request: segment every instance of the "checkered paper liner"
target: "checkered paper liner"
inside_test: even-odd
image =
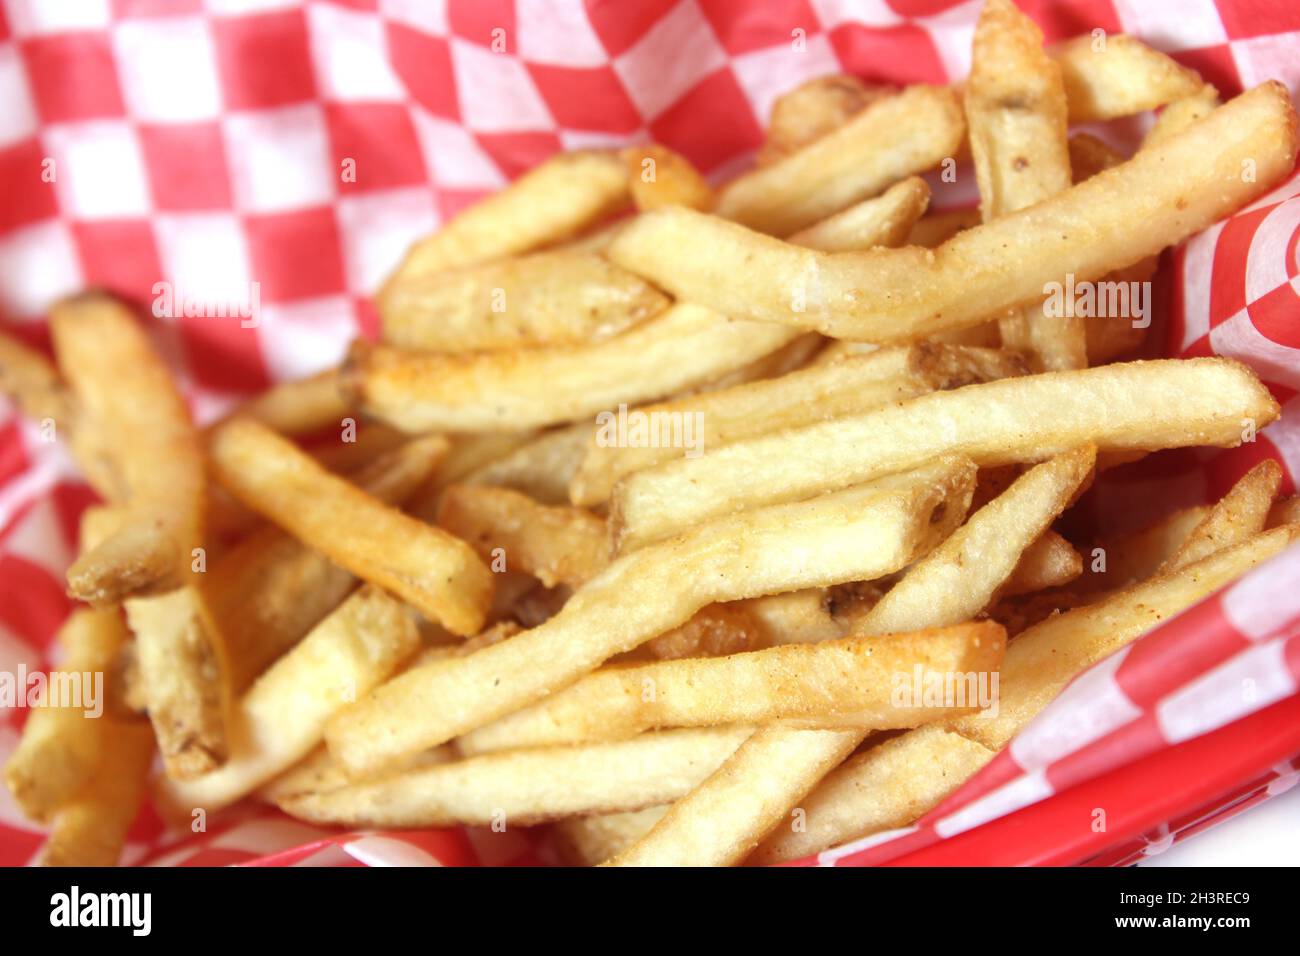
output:
[[[154,331],[203,422],[246,393],[335,364],[353,336],[373,334],[378,320],[367,298],[410,242],[557,150],[657,140],[677,149],[717,180],[745,167],[776,95],[804,80],[835,70],[891,82],[945,82],[965,75],[978,3],[938,0],[157,0],[0,0],[0,309],[7,329],[45,348],[44,311],[56,297],[96,285],[145,305],[159,279],[200,300],[230,301],[258,282],[263,310],[257,328],[218,318],[156,319]],[[1245,741],[1221,756],[1238,777],[1182,806],[1150,797],[1147,813],[1170,813],[1082,850],[1067,849],[1058,824],[1037,834],[1054,862],[1124,863],[1285,789],[1298,779],[1300,734],[1288,736],[1300,695],[1300,552],[1286,553],[1082,675],[993,762],[915,826],[821,855],[820,863],[982,862],[976,840],[1078,793],[1105,807],[1112,777],[1165,761],[1171,780],[1203,770],[1179,754],[1247,728],[1270,731],[1271,750]],[[1262,456],[1285,464],[1287,494],[1300,470],[1299,176],[1247,208],[1166,256],[1155,290],[1164,318],[1151,339],[1151,354],[1232,356],[1252,364],[1284,405],[1283,418],[1239,450],[1164,453],[1108,474],[1076,510],[1130,528],[1173,507],[1214,499]],[[70,608],[61,580],[74,551],[78,513],[93,499],[61,447],[47,444],[10,407],[0,404],[0,670],[48,668],[54,633]],[[535,864],[552,862],[548,846],[526,831],[327,832],[248,803],[213,821],[205,834],[168,834],[148,807],[134,828],[125,861],[175,865]],[[1132,33],[1199,71],[1227,97],[1272,77],[1300,91],[1300,7],[1280,0],[1189,0],[1172,7],[1157,0],[1041,0],[1022,4],[1052,41],[1095,30]],[[44,837],[0,791],[0,865],[29,863]],[[972,175],[936,185],[936,206],[968,205],[976,199]],[[0,762],[14,749],[24,714],[0,711]],[[1115,124],[1102,133],[1131,146],[1141,121]],[[1228,753],[1271,762],[1237,768]]]

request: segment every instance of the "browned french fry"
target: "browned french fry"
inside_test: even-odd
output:
[[[293,436],[311,434],[332,426],[339,426],[351,410],[340,393],[337,369],[330,369],[306,378],[280,383],[235,407],[223,420],[238,416],[253,419],[282,434]]]
[[[787,235],[881,191],[896,181],[938,165],[943,159],[955,156],[965,131],[960,106],[952,91],[943,87],[915,86],[874,101],[840,127],[778,161],[733,180],[720,194],[715,207],[716,215],[774,235]]]
[[[569,500],[568,489],[581,461],[593,429],[592,422],[582,421],[572,425],[555,428],[541,434],[510,452],[465,474],[461,482],[468,485],[485,485],[509,488],[523,493],[543,504],[567,504]]]
[[[252,421],[233,420],[214,432],[209,446],[215,478],[245,504],[360,577],[389,590],[453,632],[466,635],[475,633],[482,625],[492,590],[492,575],[468,545],[393,508],[345,480],[330,473],[282,437]]]
[[[879,246],[898,246],[904,243],[928,206],[931,191],[923,179],[913,176],[896,183],[879,196],[863,200],[797,232],[788,239],[791,243],[828,252],[854,251]]]
[[[58,426],[70,427],[73,419],[73,401],[56,368],[43,354],[10,335],[0,332],[0,394],[11,397],[22,413],[32,419],[53,421]]]
[[[905,244],[930,248],[938,247],[963,230],[979,224],[982,220],[978,207],[929,213],[918,220],[909,233]]]
[[[1049,530],[1025,550],[1014,572],[999,592],[1000,597],[1012,596],[1062,586],[1079,577],[1082,572],[1082,558],[1070,543],[1054,531]]]

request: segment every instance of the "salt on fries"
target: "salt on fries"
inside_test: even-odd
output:
[[[146,792],[177,821],[256,799],[309,822],[362,828],[546,824],[564,860],[593,866],[779,863],[913,823],[984,766],[1081,671],[1283,549],[1300,533],[1300,501],[1277,499],[1285,476],[1275,461],[1258,462],[1216,503],[1177,509],[1136,530],[1062,520],[1099,472],[1165,449],[1240,445],[1279,416],[1279,404],[1248,368],[1223,358],[1126,362],[1148,333],[1119,291],[1149,282],[1161,252],[1264,194],[1294,167],[1297,121],[1281,83],[1265,83],[1226,103],[1194,72],[1129,36],[1083,36],[1044,49],[1041,32],[1006,0],[987,0],[974,34],[971,76],[959,85],[893,88],[839,75],[814,78],[777,99],[755,170],[713,184],[681,154],[654,144],[559,154],[415,244],[377,295],[381,341],[356,343],[341,366],[271,388],[197,429],[167,368],[126,306],[95,292],[56,303],[51,315],[54,362],[21,338],[0,335],[0,387],[35,424],[62,439],[104,504],[87,509],[68,591],[85,602],[63,625],[51,690],[102,673],[105,691],[88,709],[51,695],[35,705],[3,774],[18,808],[50,829],[45,864],[113,864]],[[1161,109],[1131,157],[1072,126]],[[970,157],[981,208],[927,210],[955,162]],[[1101,314],[1055,314],[1053,288],[1107,290]]]

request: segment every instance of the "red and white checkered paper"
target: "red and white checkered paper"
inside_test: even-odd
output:
[[[377,326],[368,297],[411,241],[558,149],[660,140],[720,179],[748,163],[776,95],[805,79],[836,70],[894,82],[946,82],[966,74],[978,0],[82,0],[1,0],[0,15],[0,309],[6,329],[44,346],[43,312],[56,297],[98,285],[144,305],[160,279],[195,297],[228,302],[259,282],[263,317],[256,329],[213,317],[155,321],[157,336],[204,422],[244,393],[336,363],[350,339]],[[1120,797],[1118,776],[1160,763],[1164,775],[1143,801],[1130,824],[1083,847],[1058,824],[1023,824],[1010,841],[1048,847],[1035,858],[1003,849],[999,862],[1126,862],[1291,786],[1300,765],[1300,696],[1300,553],[1289,552],[1084,674],[997,759],[916,826],[822,855],[821,863],[983,862],[978,840],[1078,793],[1099,808]],[[1283,419],[1237,451],[1163,453],[1109,474],[1081,507],[1131,527],[1180,505],[1214,499],[1261,456],[1286,464],[1288,494],[1300,469],[1300,260],[1300,176],[1168,256],[1156,287],[1166,317],[1151,354],[1234,356],[1252,364],[1284,404]],[[60,447],[46,444],[7,406],[0,405],[0,670],[47,668],[52,639],[69,606],[61,579],[73,552],[78,512],[93,499]],[[1271,77],[1300,92],[1300,8],[1286,0],[1032,0],[1022,3],[1051,41],[1097,29],[1134,34],[1200,72],[1227,97]],[[134,829],[125,862],[293,865],[548,863],[547,847],[526,832],[330,833],[245,804],[195,836],[167,834],[149,809]],[[0,792],[0,865],[30,862],[44,838]],[[1205,759],[1181,754],[1223,740],[1217,765],[1236,775],[1210,793]],[[937,184],[936,205],[965,205],[975,198],[971,175],[954,187]],[[0,762],[14,747],[24,713],[0,713]],[[1142,123],[1117,124],[1105,134],[1131,142]],[[1186,785],[1190,804],[1161,789]],[[339,175],[351,160],[355,182]]]

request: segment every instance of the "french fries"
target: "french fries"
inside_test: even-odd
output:
[[[695,438],[699,450],[707,453],[745,439],[849,415],[930,392],[1024,373],[1025,367],[1015,354],[926,343],[912,346],[886,348],[803,369],[775,378],[643,407],[634,413],[651,428],[658,422],[669,426],[692,415],[703,427]],[[690,457],[691,451],[652,431],[645,443],[604,441],[602,431],[597,428],[571,484],[570,497],[578,504],[591,505],[606,501],[619,479],[673,458]]]
[[[1090,281],[1145,258],[1203,228],[1267,190],[1293,167],[1297,148],[1295,114],[1283,86],[1267,82],[1239,96],[1169,140],[1029,208],[960,232],[934,251],[910,248],[829,254],[799,248],[725,220],[683,208],[661,209],[638,217],[623,230],[608,251],[611,259],[677,296],[737,318],[757,319],[821,332],[834,337],[879,342],[913,339],[971,326],[1011,308],[1042,301],[1052,285],[1071,273],[1077,281]]]
[[[946,716],[948,707],[897,706],[891,699],[891,679],[921,665],[924,681],[933,675],[994,670],[1003,652],[1003,633],[997,624],[972,624],[900,636],[891,642],[860,636],[813,644],[789,644],[745,654],[669,661],[599,670],[537,704],[462,736],[456,743],[464,754],[477,754],[507,749],[625,738],[645,731],[670,727],[779,722],[794,727],[854,726],[869,730],[913,726]]]
[[[915,225],[927,208],[931,192],[923,179],[913,176],[896,183],[878,196],[860,201],[793,234],[789,239],[790,243],[827,252],[849,252],[881,246],[890,247],[904,244]]]
[[[296,447],[256,422],[235,419],[213,433],[210,443],[211,464],[216,479],[241,501],[363,579],[387,589],[454,633],[468,635],[477,632],[483,623],[492,590],[491,574],[466,543],[400,512],[343,479],[329,473]]]
[[[27,818],[47,823],[59,809],[76,798],[96,770],[109,722],[107,717],[108,703],[103,696],[104,676],[128,636],[117,609],[75,609],[59,631],[58,640],[66,655],[61,667],[49,676],[51,686],[74,688],[81,699],[71,702],[56,699],[34,709],[28,716],[18,745],[4,767],[4,782]],[[84,687],[85,675],[99,675],[100,686],[96,702],[83,697],[87,693],[96,694],[94,687]]]
[[[1130,36],[1122,34],[1102,37],[1080,36],[1057,44],[1049,51],[1060,68],[1069,105],[1070,123],[1091,122],[1113,119],[1156,108],[1197,93],[1203,82],[1198,74]]]
[[[0,333],[0,395],[9,396],[26,416],[37,421],[50,420],[65,427],[71,425],[73,413],[73,401],[58,371],[44,355],[8,334]]]
[[[598,255],[551,251],[448,272],[440,272],[390,284],[383,301],[383,338],[394,347],[456,353],[544,345],[569,345],[601,341],[662,311],[669,304],[666,296],[640,278],[613,265]]]
[[[524,252],[567,238],[623,207],[629,200],[629,185],[623,164],[616,154],[598,151],[580,151],[557,155],[514,182],[507,188],[464,211],[436,233],[412,246],[390,283],[402,282],[414,277],[472,266]],[[385,312],[386,290],[379,295],[381,314]]]
[[[935,166],[956,153],[965,129],[958,100],[949,89],[916,85],[896,94],[877,99],[837,129],[778,161],[733,180],[718,196],[714,211],[719,216],[772,235],[789,235],[854,203],[877,194],[896,181]],[[616,240],[611,252],[624,242],[626,231]]]
[[[974,35],[972,68],[965,92],[965,108],[984,222],[1033,205],[1068,188],[1071,182],[1066,96],[1059,67],[1043,52],[1041,31],[1008,0],[987,0]],[[1045,370],[1082,368],[1087,364],[1085,323],[1082,315],[1050,315],[1039,306],[1022,307],[999,323],[1002,345],[1030,353]]]
[[[237,406],[226,418],[238,416],[253,419],[282,434],[293,436],[313,434],[331,426],[339,426],[351,410],[340,393],[337,369],[331,369],[303,379],[281,383]]]
[[[1274,460],[1265,460],[1247,472],[1192,530],[1176,552],[1161,565],[1160,571],[1173,570],[1199,560],[1232,545],[1247,541],[1263,530],[1283,477],[1281,466]]]
[[[673,205],[679,205],[697,209],[709,209],[714,202],[713,191],[704,178],[681,154],[660,145],[649,144],[624,148],[619,154],[626,166],[633,203],[641,211]]]
[[[576,594],[557,615],[540,626],[464,657],[428,664],[397,677],[330,722],[326,737],[332,752],[355,774],[374,772],[407,754],[447,741],[570,684],[605,660],[683,623],[706,604],[847,581],[880,577],[907,564],[942,539],[965,511],[974,480],[974,467],[962,459],[941,459],[931,466],[840,493],[715,522],[618,560]],[[815,549],[823,558],[815,567],[789,561],[788,553]],[[495,688],[491,697],[479,692],[485,680]]]
[[[983,466],[1029,461],[1092,442],[1101,450],[1151,450],[1192,445],[1236,446],[1254,422],[1259,428],[1277,418],[1278,405],[1250,371],[1232,360],[1216,359],[1141,362],[1007,379],[924,395],[901,404],[728,445],[701,458],[673,461],[627,476],[614,491],[610,515],[621,547],[632,547],[663,538],[700,520],[776,501],[787,501],[914,465],[935,454],[967,454]],[[1045,408],[1054,410],[1049,419],[1039,413]]]
[[[78,402],[73,452],[96,459],[88,473],[112,475],[107,497],[129,509],[130,516],[111,536],[83,555],[68,570],[69,593],[95,604],[110,604],[134,593],[160,593],[180,585],[202,538],[203,466],[200,444],[183,401],[157,353],[124,307],[105,296],[91,294],[58,302],[51,312],[51,329],[59,364]],[[132,388],[121,388],[124,369],[131,369]]]
[[[686,793],[721,762],[749,735],[751,729],[729,727],[667,731],[611,743],[506,751],[394,774],[371,782],[287,798],[279,804],[290,815],[310,822],[369,827],[424,827],[456,825],[529,825],[573,815],[635,810],[668,802]]]
[[[833,132],[872,103],[896,91],[891,87],[867,84],[852,75],[833,74],[810,80],[779,96],[773,104],[765,142],[757,158],[757,166],[767,166]]]
[[[928,810],[980,768],[1077,673],[1136,638],[1148,628],[1192,604],[1283,549],[1292,538],[1293,529],[1281,528],[1091,604],[1052,617],[1019,635],[1010,645],[1002,666],[998,715],[975,714],[943,726],[932,725],[904,734],[846,763],[812,791],[802,806],[804,827],[776,829],[751,857],[754,863],[769,863],[798,858],[890,827],[903,826]],[[902,767],[928,768],[911,774],[900,773]]]
[[[415,623],[401,603],[368,585],[352,596],[266,671],[239,701],[232,714],[230,758],[218,769],[188,781],[164,780],[159,798],[176,815],[186,819],[195,807],[212,813],[253,791],[302,759],[320,742],[327,718],[387,678],[416,650],[419,640]]]

